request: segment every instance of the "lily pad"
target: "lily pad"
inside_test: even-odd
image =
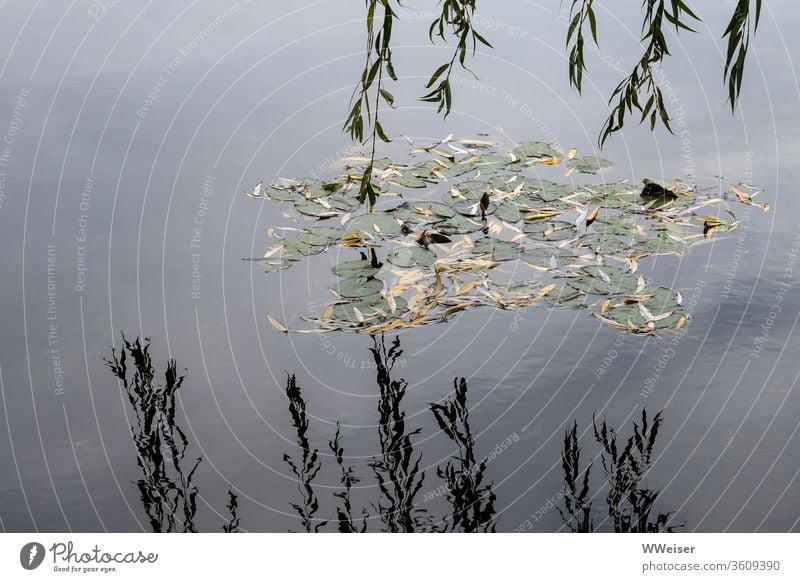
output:
[[[383,320],[393,317],[397,317],[407,311],[407,301],[402,297],[395,298],[395,310],[393,314],[391,307],[386,299],[377,294],[358,301],[335,304],[329,320],[348,324],[365,325],[378,323]]]
[[[498,206],[494,213],[496,217],[506,222],[514,224],[518,222],[521,218],[519,207],[515,204],[507,200]]]
[[[576,170],[581,173],[594,174],[612,169],[613,165],[609,160],[594,156],[585,156],[582,158],[576,158],[568,161],[567,166]]]
[[[388,257],[389,262],[397,266],[406,268],[415,267],[427,267],[433,264],[436,259],[436,254],[428,249],[418,246],[400,247],[391,252]]]
[[[359,276],[360,277],[351,277],[341,280],[335,289],[339,296],[347,298],[360,298],[378,294],[383,288],[383,282],[375,278]]]
[[[531,158],[550,157],[559,155],[560,152],[552,145],[544,142],[536,141],[532,141],[520,144],[512,150],[512,154],[518,158]]]
[[[574,261],[575,257],[567,250],[555,247],[536,247],[523,252],[521,258],[525,262],[544,269],[551,270],[567,265]]]
[[[545,296],[545,300],[552,306],[567,309],[578,309],[585,306],[588,296],[585,292],[579,291],[572,287],[566,285],[558,288]]]
[[[323,227],[316,227],[307,230],[297,235],[297,241],[313,246],[325,246],[331,244],[338,239],[344,234],[342,230],[337,228]]]
[[[480,200],[484,193],[488,192],[492,187],[490,183],[476,180],[471,180],[459,183],[450,188],[442,197],[443,202],[451,205],[456,202],[466,200],[475,202]]]
[[[496,209],[496,205],[491,202],[489,204],[482,215],[480,200],[476,201],[457,201],[452,205],[455,211],[463,215],[470,217],[476,217],[480,218],[483,214],[490,215],[494,213]]]
[[[449,320],[454,313],[480,306],[510,309],[539,304],[562,308],[601,306],[594,314],[605,324],[634,333],[646,333],[687,323],[676,294],[665,288],[647,289],[645,279],[635,272],[638,258],[659,254],[677,254],[698,239],[740,226],[731,209],[714,192],[687,188],[680,182],[644,181],[644,185],[619,182],[593,184],[557,183],[537,176],[542,163],[560,163],[562,155],[555,146],[541,142],[522,143],[509,155],[485,140],[452,142],[473,150],[458,159],[440,143],[417,146],[408,159],[397,162],[384,157],[375,161],[372,181],[381,192],[403,188],[421,188],[444,181],[442,201],[398,201],[392,209],[360,214],[358,175],[365,170],[369,157],[351,157],[335,167],[346,172],[333,178],[280,180],[263,190],[261,182],[247,195],[293,203],[301,214],[320,219],[347,216],[330,222],[331,227],[313,225],[292,233],[257,260],[269,272],[281,271],[339,242],[340,246],[370,249],[371,261],[364,252],[360,259],[335,265],[334,272],[342,278],[334,289],[342,298],[327,308],[323,317],[307,318],[324,329],[376,333]],[[388,266],[407,269],[393,285],[387,302],[376,254],[388,254]],[[589,156],[565,162],[568,167],[593,174],[612,167],[606,159]],[[537,271],[533,281],[499,282],[524,265]],[[487,213],[497,218],[483,221],[480,205],[488,199]],[[751,196],[743,194],[737,199],[745,204]],[[448,244],[441,253],[434,244]],[[598,258],[615,266],[597,264]]]
[[[417,224],[432,224],[453,216],[457,213],[452,207],[443,203],[423,201],[411,201],[404,203],[393,210],[394,216],[406,223]]]
[[[404,174],[392,176],[389,181],[391,181],[405,187],[414,188],[423,188],[427,186],[427,182],[409,172],[402,173]]]
[[[626,245],[622,241],[612,234],[604,232],[595,232],[584,235],[577,240],[577,248],[582,248],[587,247],[599,254],[609,255],[621,253],[626,250]]]
[[[601,265],[582,266],[583,275],[577,278],[571,279],[568,284],[572,287],[586,293],[606,295],[622,295],[635,293],[639,282],[638,277],[626,270],[617,267]]]
[[[520,248],[518,243],[509,242],[485,237],[475,242],[473,249],[474,254],[479,255],[490,255],[491,259],[497,261],[504,261],[516,259],[520,253]]]
[[[377,273],[379,269],[373,266],[371,261],[367,260],[355,260],[351,261],[347,261],[339,264],[334,267],[334,273],[342,277],[362,277],[366,278],[371,277]]]
[[[611,305],[604,315],[611,320],[635,330],[644,331],[651,329],[658,329],[675,328],[681,321],[685,322],[686,318],[677,296],[672,290],[660,287],[652,291],[643,291],[639,297],[648,297],[641,301],[620,301]]]
[[[543,241],[563,241],[577,236],[577,230],[574,224],[564,221],[550,221],[541,220],[527,223],[522,230],[529,235],[533,239]]]
[[[283,247],[285,251],[276,255],[276,257],[289,258],[298,254],[305,256],[309,256],[321,253],[325,248],[324,246],[314,245],[302,241],[295,237],[286,237],[283,242]]]
[[[373,235],[380,234],[386,236],[394,236],[402,233],[402,226],[392,214],[388,212],[375,212],[360,215],[352,218],[346,223],[345,228],[348,233],[360,231],[364,231]]]
[[[437,230],[444,234],[470,234],[482,229],[485,225],[479,220],[467,217],[457,213],[456,215],[441,222],[437,223]]]

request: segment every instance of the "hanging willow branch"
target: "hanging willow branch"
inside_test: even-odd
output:
[[[440,14],[433,22],[429,30],[429,39],[434,42],[434,35],[446,42],[448,33],[457,39],[457,46],[451,59],[436,69],[424,88],[429,89],[436,84],[435,88],[420,99],[424,101],[438,104],[437,112],[444,112],[445,119],[449,114],[452,107],[452,100],[450,78],[456,61],[466,70],[472,72],[466,65],[467,54],[470,50],[474,56],[478,43],[494,48],[484,37],[474,30],[472,21],[476,5],[476,0],[444,0]]]
[[[609,101],[611,111],[602,128],[598,140],[601,148],[612,133],[622,130],[627,114],[640,113],[639,124],[648,121],[651,131],[660,122],[671,133],[670,116],[654,71],[670,54],[664,30],[674,25],[676,34],[682,30],[694,32],[688,23],[702,20],[681,0],[643,0],[644,15],[641,40],[645,50],[631,72],[614,90]],[[367,14],[367,54],[360,82],[355,87],[350,103],[351,108],[343,129],[355,140],[364,143],[371,141],[371,155],[360,181],[359,200],[373,208],[379,193],[372,179],[377,141],[390,142],[377,116],[382,103],[394,108],[394,97],[384,86],[385,77],[397,80],[392,60],[391,39],[393,22],[398,18],[391,5],[393,0],[366,0]],[[475,53],[478,45],[493,46],[472,27],[477,0],[442,0],[440,13],[430,26],[429,37],[432,43],[438,37],[447,43],[449,37],[456,39],[457,45],[450,60],[436,68],[425,87],[431,91],[420,99],[438,105],[437,113],[444,111],[445,119],[452,110],[451,76],[456,64],[471,72],[466,63],[469,52]],[[724,77],[728,85],[728,99],[733,111],[739,101],[747,52],[758,27],[762,0],[737,0],[733,15],[723,35],[728,41]],[[572,0],[566,42],[569,64],[569,82],[580,94],[584,74],[587,70],[584,55],[586,36],[590,35],[592,43],[598,45],[597,22],[593,0]]]
[[[761,0],[738,0],[734,13],[722,37],[728,37],[728,42],[724,78],[728,82],[729,96],[729,102],[733,112],[740,96],[745,61],[750,41],[757,29],[759,23],[761,10]]]
[[[390,141],[380,123],[378,116],[381,100],[391,107],[395,105],[393,95],[383,87],[384,73],[393,80],[397,80],[392,60],[391,39],[393,22],[397,17],[391,7],[390,0],[367,0],[367,55],[360,82],[356,87],[351,98],[351,110],[345,123],[344,129],[353,139],[363,143],[372,140],[370,161],[363,174],[360,185],[359,198],[361,204],[368,200],[370,208],[374,207],[378,194],[372,181],[376,145],[378,138],[385,142]],[[376,32],[376,13],[379,6],[382,10],[381,27]],[[369,132],[364,140],[365,117]]]
[[[601,131],[599,142],[601,147],[609,136],[623,127],[626,113],[632,113],[637,109],[641,114],[640,123],[648,119],[652,131],[659,119],[667,130],[671,133],[670,118],[664,102],[662,91],[654,77],[654,67],[661,64],[665,57],[670,54],[663,29],[670,24],[675,26],[676,32],[682,29],[693,32],[686,22],[687,18],[700,21],[699,17],[680,0],[671,0],[669,8],[665,0],[645,0],[645,15],[642,27],[642,42],[647,43],[644,53],[629,76],[618,85],[610,98],[609,103],[616,102]],[[647,99],[644,105],[639,99]]]
[[[586,69],[584,58],[584,26],[588,19],[593,41],[597,45],[597,33],[596,18],[593,8],[593,0],[573,0],[570,10],[570,24],[568,28],[566,43],[569,53],[569,80],[571,85],[580,93],[582,89],[582,82],[583,74]],[[574,37],[574,43],[570,49],[570,43]]]

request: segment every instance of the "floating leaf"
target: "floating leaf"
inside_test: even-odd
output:
[[[613,164],[608,160],[594,156],[585,156],[581,158],[570,159],[567,163],[567,168],[572,168],[581,173],[594,174],[603,172],[613,168]]]
[[[270,324],[276,329],[284,333],[288,333],[288,328],[268,314],[267,313],[267,318]]]
[[[299,242],[314,246],[323,246],[328,245],[339,239],[344,233],[341,229],[324,227],[315,227],[299,234],[296,237]]]
[[[318,219],[337,217],[343,229],[317,225],[283,230],[287,235],[255,262],[269,272],[281,271],[334,245],[370,250],[371,257],[340,263],[332,270],[342,278],[332,290],[339,296],[320,317],[302,318],[325,330],[350,330],[362,333],[376,333],[442,322],[465,310],[482,305],[511,310],[542,302],[558,308],[596,307],[594,314],[602,323],[634,334],[651,334],[666,328],[679,329],[689,322],[677,294],[663,287],[650,290],[636,260],[650,255],[678,253],[719,229],[734,230],[739,224],[728,202],[755,205],[746,186],[732,187],[728,196],[720,197],[687,188],[682,182],[644,181],[642,186],[623,182],[579,185],[557,183],[532,175],[541,164],[556,164],[566,158],[571,171],[600,171],[611,166],[608,161],[588,156],[577,160],[573,149],[565,157],[553,146],[539,142],[522,143],[509,154],[496,150],[493,143],[463,142],[449,139],[429,145],[415,145],[413,165],[380,158],[368,167],[370,157],[350,157],[332,166],[347,173],[328,179],[278,180],[267,188],[254,187],[248,195],[293,203],[299,213]],[[355,214],[365,178],[374,194],[396,194],[398,186],[423,188],[433,183],[443,189],[442,202],[403,200],[392,210]],[[389,240],[395,244],[386,255],[386,272],[397,278],[389,289],[376,277],[383,266],[376,257]],[[537,271],[535,281],[498,282],[521,269]],[[280,236],[277,227],[269,235]]]
[[[569,239],[577,236],[577,231],[574,224],[564,221],[536,221],[527,223],[523,229],[525,233],[529,234],[532,239],[543,241],[560,241]]]
[[[657,329],[676,328],[680,320],[685,317],[677,296],[674,291],[663,287],[659,287],[653,291],[642,295],[647,298],[640,301],[612,301],[605,314],[607,318],[627,327],[632,331],[643,333]]]
[[[356,260],[340,263],[334,267],[334,272],[341,277],[365,277],[363,278],[371,277],[377,273],[379,269],[373,266],[371,261],[367,260]]]
[[[346,232],[351,233],[358,231],[363,231],[373,236],[379,234],[385,236],[394,236],[402,233],[402,226],[391,213],[381,212],[363,214],[352,218],[345,226]]]
[[[591,265],[582,267],[583,275],[569,280],[569,285],[578,290],[586,293],[608,295],[632,294],[637,290],[638,278],[626,270],[616,267],[604,265]]]
[[[474,242],[473,253],[477,255],[488,255],[493,261],[505,261],[515,259],[520,255],[520,249],[519,244],[486,237]]]
[[[549,247],[539,247],[526,250],[520,258],[527,263],[547,270],[552,270],[571,263],[574,259],[572,253],[564,249]]]
[[[542,142],[536,141],[531,141],[519,145],[512,150],[512,154],[517,158],[523,159],[528,158],[536,158],[557,156],[560,152],[553,145]]]
[[[334,290],[339,296],[347,298],[360,298],[378,294],[383,288],[383,282],[377,279],[361,276],[356,277],[352,277],[341,280]]]
[[[388,257],[388,261],[397,266],[407,268],[419,266],[422,267],[427,267],[433,264],[436,259],[436,254],[428,249],[418,246],[404,247],[398,248],[391,252]]]

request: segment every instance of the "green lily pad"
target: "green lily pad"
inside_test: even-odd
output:
[[[518,206],[510,201],[505,201],[496,208],[494,215],[498,218],[506,222],[513,224],[517,223],[521,218],[521,214]]]
[[[386,299],[379,295],[373,295],[358,301],[336,304],[333,309],[330,320],[344,323],[362,325],[370,325],[379,323],[384,320],[399,316],[407,311],[407,301],[402,297],[395,297],[395,312],[393,313]]]
[[[438,231],[444,234],[470,234],[482,229],[485,225],[479,220],[467,217],[460,214],[457,214],[452,217],[440,222],[436,225]]]
[[[582,158],[575,158],[568,161],[567,166],[576,170],[581,173],[594,174],[608,170],[613,168],[613,164],[608,160],[594,156],[585,156]]]
[[[495,173],[505,169],[511,162],[510,158],[506,156],[490,154],[480,155],[480,160],[475,163],[476,168],[484,175]]]
[[[673,239],[662,233],[656,236],[646,237],[636,237],[630,244],[631,251],[637,253],[648,253],[653,255],[674,253],[682,250],[682,245]]]
[[[341,229],[326,227],[316,227],[307,230],[297,235],[297,241],[314,246],[324,246],[329,245],[340,238],[344,234]]]
[[[535,158],[556,156],[560,153],[553,145],[537,141],[533,141],[520,144],[512,150],[513,155],[520,159],[529,158]]]
[[[334,272],[341,277],[349,278],[350,277],[371,277],[377,273],[379,269],[373,266],[370,260],[354,260],[341,263],[334,267]]]
[[[383,288],[383,281],[373,278],[360,276],[358,277],[351,277],[341,280],[335,290],[339,296],[347,298],[360,298],[378,294]]]
[[[393,210],[394,216],[406,223],[413,224],[432,224],[454,216],[456,212],[451,206],[443,203],[423,201],[410,201],[402,204]]]
[[[465,200],[474,202],[479,201],[483,194],[490,190],[492,187],[490,183],[477,180],[470,180],[456,184],[442,196],[443,203],[451,205],[456,202]],[[454,189],[459,195],[453,194]]]
[[[626,270],[616,267],[604,265],[590,265],[581,268],[584,273],[581,277],[569,280],[568,284],[574,288],[587,293],[606,295],[625,295],[635,293],[638,285],[638,277]]]
[[[604,232],[595,232],[584,235],[577,240],[577,248],[582,248],[587,247],[599,254],[609,255],[621,253],[626,250],[626,245],[614,235]]]
[[[566,285],[552,291],[544,297],[545,301],[554,307],[568,309],[578,309],[585,306],[588,296],[585,292],[580,291]]]
[[[685,315],[681,307],[677,296],[674,291],[663,287],[660,287],[652,291],[643,291],[642,295],[652,294],[652,297],[638,303],[626,303],[610,307],[604,316],[623,325],[629,325],[636,329],[650,327],[658,329],[674,328]],[[640,303],[645,309],[639,308]]]
[[[395,236],[402,233],[402,226],[390,212],[375,212],[360,215],[352,218],[346,223],[345,228],[348,233],[360,231],[364,231],[373,235],[380,234],[386,236]]]
[[[408,172],[390,177],[390,181],[391,181],[405,187],[414,188],[422,188],[426,187],[428,183],[422,179]]]
[[[636,221],[632,216],[616,215],[604,218],[600,218],[591,225],[591,231],[597,233],[601,233],[605,235],[616,235],[623,236],[632,234],[635,230],[636,226]]]
[[[458,177],[468,173],[477,169],[474,162],[463,163],[455,163],[451,164],[446,168],[442,168],[439,172],[445,176],[451,178]]]
[[[493,214],[496,209],[496,205],[491,201],[483,213],[480,205],[480,201],[457,201],[452,205],[455,211],[465,216],[480,218],[483,214],[488,215]]]
[[[388,257],[388,261],[397,266],[405,268],[416,267],[427,267],[433,264],[437,258],[434,252],[419,246],[413,246],[411,247],[400,247],[391,252]]]
[[[516,259],[520,253],[520,248],[518,243],[511,242],[493,239],[489,237],[485,237],[475,242],[473,249],[474,255],[490,255],[493,261],[504,261]]]
[[[571,263],[576,258],[567,250],[555,247],[537,247],[526,250],[522,254],[521,259],[526,262],[541,268],[552,270]]]
[[[564,221],[553,220],[553,221],[540,220],[532,222],[526,223],[523,229],[532,239],[543,241],[563,241],[577,236],[577,230],[574,224]]]
[[[296,198],[297,194],[296,190],[290,187],[278,185],[272,185],[267,190],[266,194],[271,200],[285,202],[292,201]]]
[[[286,237],[283,242],[284,253],[279,253],[273,256],[284,258],[289,258],[298,254],[305,256],[309,256],[321,253],[325,248],[324,246],[314,245],[302,241],[295,237]]]
[[[321,218],[329,217],[338,215],[340,212],[334,208],[329,203],[330,208],[325,206],[318,201],[314,200],[306,199],[302,194],[298,194],[295,200],[295,207],[297,211],[308,216],[311,216]]]

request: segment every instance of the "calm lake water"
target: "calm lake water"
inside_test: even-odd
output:
[[[700,35],[681,35],[661,76],[676,135],[629,124],[601,153],[616,163],[613,179],[680,178],[716,189],[744,181],[764,188],[771,212],[739,205],[740,229],[680,256],[640,260],[642,271],[681,292],[693,318],[685,333],[652,338],[620,334],[581,312],[532,307],[520,313],[478,309],[441,324],[379,337],[342,333],[285,336],[266,323],[267,312],[292,324],[328,300],[334,250],[275,275],[242,260],[265,252],[269,226],[292,224],[278,204],[247,199],[243,189],[278,176],[308,176],[354,150],[340,130],[363,59],[363,3],[330,1],[29,3],[16,0],[0,5],[0,135],[0,241],[3,247],[0,352],[0,527],[7,531],[126,531],[179,530],[219,531],[231,521],[230,492],[235,495],[240,528],[250,531],[337,530],[346,479],[328,443],[340,424],[343,468],[353,467],[349,501],[357,528],[365,514],[367,530],[494,529],[498,531],[565,531],[564,432],[576,423],[582,470],[592,461],[589,495],[594,530],[620,529],[607,508],[608,487],[591,424],[604,418],[626,441],[645,408],[649,419],[663,411],[649,469],[636,477],[638,491],[659,492],[644,522],[685,531],[784,531],[800,529],[799,263],[800,101],[793,55],[800,54],[800,9],[796,2],[766,2],[758,37],[751,50],[740,109],[734,116],[726,104],[721,35],[731,8],[726,2],[704,7]],[[565,18],[556,2],[479,2],[478,30],[494,44],[471,61],[481,81],[459,71],[453,111],[446,123],[418,99],[426,79],[452,49],[430,47],[426,34],[436,3],[426,0],[400,12],[394,55],[401,82],[390,85],[400,107],[382,116],[387,133],[421,140],[487,134],[506,143],[543,139],[593,155],[610,93],[637,57],[638,13],[620,1],[599,6],[601,51],[590,52],[583,98],[569,88],[564,50]],[[132,402],[105,360],[121,347],[121,334],[149,337],[155,384],[163,384],[169,358],[185,377],[174,402]],[[438,428],[429,404],[453,395],[455,378],[465,378],[472,452],[468,455]],[[482,480],[481,486],[459,492],[446,484],[449,466]],[[159,429],[138,430],[136,409],[159,411]],[[476,502],[481,511],[458,514],[453,505]]]

